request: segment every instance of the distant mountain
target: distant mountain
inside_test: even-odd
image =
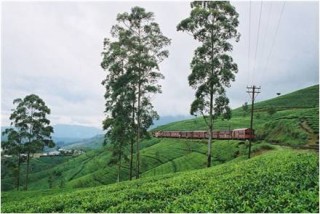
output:
[[[53,137],[59,139],[69,139],[68,142],[71,139],[82,139],[94,137],[94,136],[103,134],[103,131],[100,129],[93,127],[87,126],[73,125],[59,124],[53,126],[54,130],[54,132]]]
[[[102,135],[103,131],[100,129],[93,127],[88,126],[72,125],[63,124],[53,125],[54,131],[54,132],[52,136],[57,145],[61,146],[65,146],[70,144],[71,143],[83,140],[84,139],[89,139],[94,137],[98,135]],[[1,127],[1,132],[3,132],[6,128],[10,128],[8,127]],[[1,140],[6,140],[6,136],[1,136]]]
[[[62,145],[61,148],[66,149],[85,149],[83,150],[90,149],[97,149],[102,147],[104,140],[104,135],[97,135],[91,138],[86,139],[82,139],[77,141],[72,142]]]

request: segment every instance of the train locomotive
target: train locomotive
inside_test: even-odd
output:
[[[249,128],[240,128],[238,129],[229,130],[217,131],[213,131],[212,134],[212,139],[219,139],[223,140],[228,139],[236,139],[245,140],[254,139],[255,137],[254,132],[255,131]],[[154,137],[159,138],[177,138],[196,139],[208,139],[209,137],[209,132],[205,131],[157,131],[152,133]]]

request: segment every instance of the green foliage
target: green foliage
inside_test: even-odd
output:
[[[119,166],[119,174],[121,166],[121,157],[126,157],[124,150],[125,144],[131,143],[130,158],[130,176],[132,176],[133,146],[134,140],[136,137],[137,167],[137,178],[139,177],[140,171],[140,161],[139,157],[140,141],[148,135],[147,129],[152,125],[152,121],[160,116],[154,110],[149,95],[161,92],[160,85],[157,84],[158,80],[165,77],[159,72],[159,63],[168,57],[169,52],[163,48],[170,44],[170,40],[161,33],[159,25],[154,20],[154,14],[150,12],[146,12],[144,8],[133,7],[130,14],[126,12],[117,16],[117,24],[112,27],[111,34],[116,41],[112,42],[108,39],[105,39],[104,43],[103,60],[101,65],[107,72],[106,78],[102,83],[106,88],[105,99],[106,97],[106,112],[108,116],[104,121],[104,129],[108,131],[109,140],[114,144],[113,153],[117,157],[114,161],[118,162]]]
[[[48,185],[51,190],[54,186],[55,185],[61,187],[59,188],[63,188],[65,185],[65,180],[61,171],[53,171],[48,177]]]
[[[246,101],[242,106],[243,114],[244,118],[246,116],[249,110],[248,104]]]
[[[310,87],[309,87],[284,95],[268,100],[260,102],[256,104],[255,105],[255,109],[265,110],[267,108],[271,106],[275,106],[278,111],[293,108],[297,109],[298,108],[318,108],[319,106],[319,85],[315,85]]]
[[[310,126],[314,133],[320,134],[319,133],[319,108],[309,108],[311,109],[307,109],[304,111],[297,111],[294,115],[302,121],[303,120],[307,121],[308,125]]]
[[[206,169],[174,174],[144,178],[138,180],[111,185],[79,190],[66,190],[62,193],[55,191],[35,192],[31,194],[25,193],[18,196],[15,192],[2,194],[2,212],[111,212],[168,212],[191,212],[195,213],[206,212],[225,212],[229,213],[246,212],[262,213],[267,212],[296,212],[306,212],[319,213],[319,205],[318,191],[319,185],[319,174],[318,155],[312,153],[287,150],[278,150],[245,161],[233,162]],[[17,196],[18,200],[9,200]]]
[[[85,187],[94,187],[107,184],[111,184],[115,182],[117,178],[117,170],[116,166],[106,166],[111,157],[110,148],[110,143],[102,149],[87,152],[77,157],[48,157],[36,159],[31,159],[30,164],[31,169],[29,179],[29,189],[33,190],[38,189],[44,189],[48,188],[48,176],[56,171],[62,171],[64,176],[63,192],[67,192],[68,188]],[[168,173],[177,173],[184,171],[196,169],[200,169],[205,167],[205,156],[207,148],[204,142],[198,141],[179,139],[164,139],[152,138],[141,142],[141,176],[150,178],[155,175],[158,176]],[[318,108],[293,109],[279,111],[274,116],[271,122],[270,117],[266,111],[259,110],[260,118],[254,118],[255,125],[258,136],[262,136],[269,141],[276,141],[280,139],[282,143],[290,145],[297,145],[306,142],[305,136],[305,132],[301,130],[300,123],[305,120],[311,128],[318,133],[318,118],[319,112]],[[247,158],[247,143],[236,141],[214,141],[212,153],[213,158],[212,162],[214,166],[224,163],[236,163]],[[233,118],[229,121],[217,120],[216,127],[221,130],[231,129],[244,126],[250,123],[250,118],[242,116],[243,112],[240,108],[233,111]],[[182,121],[164,126],[169,129],[176,130],[183,127],[187,130],[202,130],[198,127],[206,127],[202,119],[191,119],[193,120]],[[253,156],[274,148],[271,144],[254,142],[252,148]],[[8,173],[2,180],[2,191],[14,188],[15,182],[13,173]],[[125,163],[120,173],[122,179],[125,180],[129,179],[128,170],[128,163]],[[58,180],[53,186],[53,191],[60,188],[60,184]],[[25,173],[23,166],[21,174]],[[104,140],[100,137],[100,144]],[[4,164],[1,170],[5,170]],[[270,129],[265,128],[270,125]],[[286,130],[287,126],[291,130]]]
[[[231,115],[231,110],[229,106],[229,99],[226,97],[225,88],[230,86],[230,82],[235,80],[235,74],[238,70],[237,65],[228,53],[232,51],[232,45],[228,40],[235,38],[237,42],[241,36],[236,29],[238,25],[238,14],[233,6],[229,2],[219,1],[195,1],[191,3],[192,10],[189,17],[181,21],[177,27],[177,31],[186,31],[192,34],[195,40],[199,41],[201,44],[195,51],[191,64],[192,71],[188,78],[190,86],[196,90],[195,99],[192,103],[190,111],[191,115],[202,115],[209,131],[208,150],[208,168],[211,164],[211,145],[213,126],[213,120],[219,117],[226,119],[230,119]]]
[[[30,163],[31,172],[29,178],[30,182],[29,189],[33,190],[38,189],[44,189],[48,188],[48,180],[50,175],[55,175],[56,172],[62,172],[62,176],[54,178],[52,188],[60,188],[60,183],[63,179],[63,183],[64,188],[78,188],[98,186],[104,184],[110,184],[116,182],[118,174],[117,164],[111,165],[106,164],[112,159],[111,144],[104,148],[97,150],[89,151],[84,154],[77,157],[52,157],[34,158]],[[152,138],[141,142],[141,176],[143,177],[190,170],[204,168],[206,165],[206,153],[207,147],[204,141],[180,139],[166,139]],[[246,156],[247,152],[246,145],[239,141],[214,141],[212,153],[213,160],[212,161],[213,165],[217,165]],[[120,176],[121,180],[127,180],[130,178],[128,173],[129,163],[124,162],[120,171]],[[15,181],[9,174],[7,177],[2,180],[3,185],[8,185],[4,190],[12,189]],[[258,147],[255,152],[262,151]]]
[[[274,115],[276,112],[276,108],[274,106],[270,106],[269,108],[268,106],[267,112],[270,116]]]
[[[1,145],[5,152],[6,153],[12,155],[17,156],[17,166],[15,167],[17,170],[16,177],[17,175],[17,189],[19,189],[20,183],[20,173],[21,157],[22,153],[27,154],[27,161],[26,182],[25,189],[28,190],[28,182],[29,170],[30,154],[43,150],[46,145],[51,148],[55,146],[55,145],[50,135],[53,133],[53,128],[50,124],[50,121],[46,118],[50,113],[50,109],[46,105],[44,101],[37,95],[31,94],[22,99],[17,97],[12,103],[17,105],[15,109],[13,109],[10,116],[11,124],[14,128],[8,128],[2,134],[7,135],[7,142],[2,143]]]
[[[295,146],[297,145],[301,145],[305,143],[307,139],[307,134],[300,129],[299,128],[298,124],[293,124],[290,120],[282,119],[280,120],[275,120],[271,122],[266,123],[263,130],[256,134],[260,136],[259,137],[272,142],[291,142],[287,144]]]

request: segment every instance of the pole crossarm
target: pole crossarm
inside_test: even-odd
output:
[[[248,93],[250,97],[252,102],[251,107],[251,117],[250,124],[250,128],[253,132],[253,119],[254,105],[254,101],[256,97],[260,92],[261,94],[261,88],[260,86],[258,87],[254,85],[252,86],[247,86],[247,93]],[[251,144],[252,140],[250,137],[249,144],[249,148],[248,157],[250,160],[251,152]]]
[[[258,87],[254,85],[252,86],[247,86],[247,92],[252,100],[255,100],[256,96],[254,95],[261,93],[261,86]]]

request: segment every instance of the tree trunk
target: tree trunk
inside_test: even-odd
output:
[[[211,146],[212,136],[212,131],[210,131],[211,134],[209,134],[208,145],[208,152],[207,163],[207,167],[211,167]]]
[[[137,118],[138,125],[137,134],[137,144],[136,148],[137,158],[137,169],[136,176],[137,180],[139,178],[140,170],[140,150],[139,146],[141,135],[141,130],[140,126],[141,126],[140,116],[141,110],[140,111],[141,105],[141,87],[140,81],[139,79],[138,92],[138,101]]]
[[[208,152],[207,157],[208,155],[207,162],[207,167],[211,167],[211,156],[212,144],[212,140],[213,124],[213,109],[212,111],[213,107],[213,94],[211,90],[210,97],[210,105],[209,122],[209,131],[208,148]]]
[[[21,160],[20,153],[18,155],[18,170],[17,174],[18,172],[17,179],[17,191],[19,191],[20,183],[20,164]]]
[[[138,67],[138,94],[137,118],[138,127],[137,132],[137,147],[136,145],[137,151],[136,150],[137,156],[137,166],[136,178],[138,179],[140,175],[140,149],[139,147],[141,135],[141,113],[141,81],[143,73],[143,72],[141,68],[141,64],[139,62]],[[139,31],[138,35],[139,41],[139,46],[140,48],[142,44],[141,37],[141,27],[139,22]],[[139,48],[139,55],[141,58],[141,51]]]
[[[27,155],[27,167],[26,180],[25,189],[27,192],[28,188],[28,183],[29,169],[30,156],[30,152],[28,152]]]
[[[118,162],[118,171],[117,182],[120,182],[120,178],[121,164],[121,153],[120,151]]]
[[[134,142],[132,138],[130,145],[130,164],[129,179],[132,180],[133,174],[133,150]]]
[[[210,82],[210,101],[209,118],[209,131],[208,148],[208,152],[207,167],[211,167],[211,155],[212,141],[213,123],[213,84],[214,83]],[[211,64],[212,68],[211,73],[212,77],[214,75],[213,60],[213,51],[214,47],[213,40],[213,30],[211,33]]]
[[[130,150],[130,164],[129,179],[132,180],[133,174],[133,151],[134,143],[134,139],[131,139]],[[135,119],[135,95],[134,98],[133,103],[132,108],[133,106],[132,115],[132,126],[134,129]],[[135,94],[135,91],[134,92]]]

